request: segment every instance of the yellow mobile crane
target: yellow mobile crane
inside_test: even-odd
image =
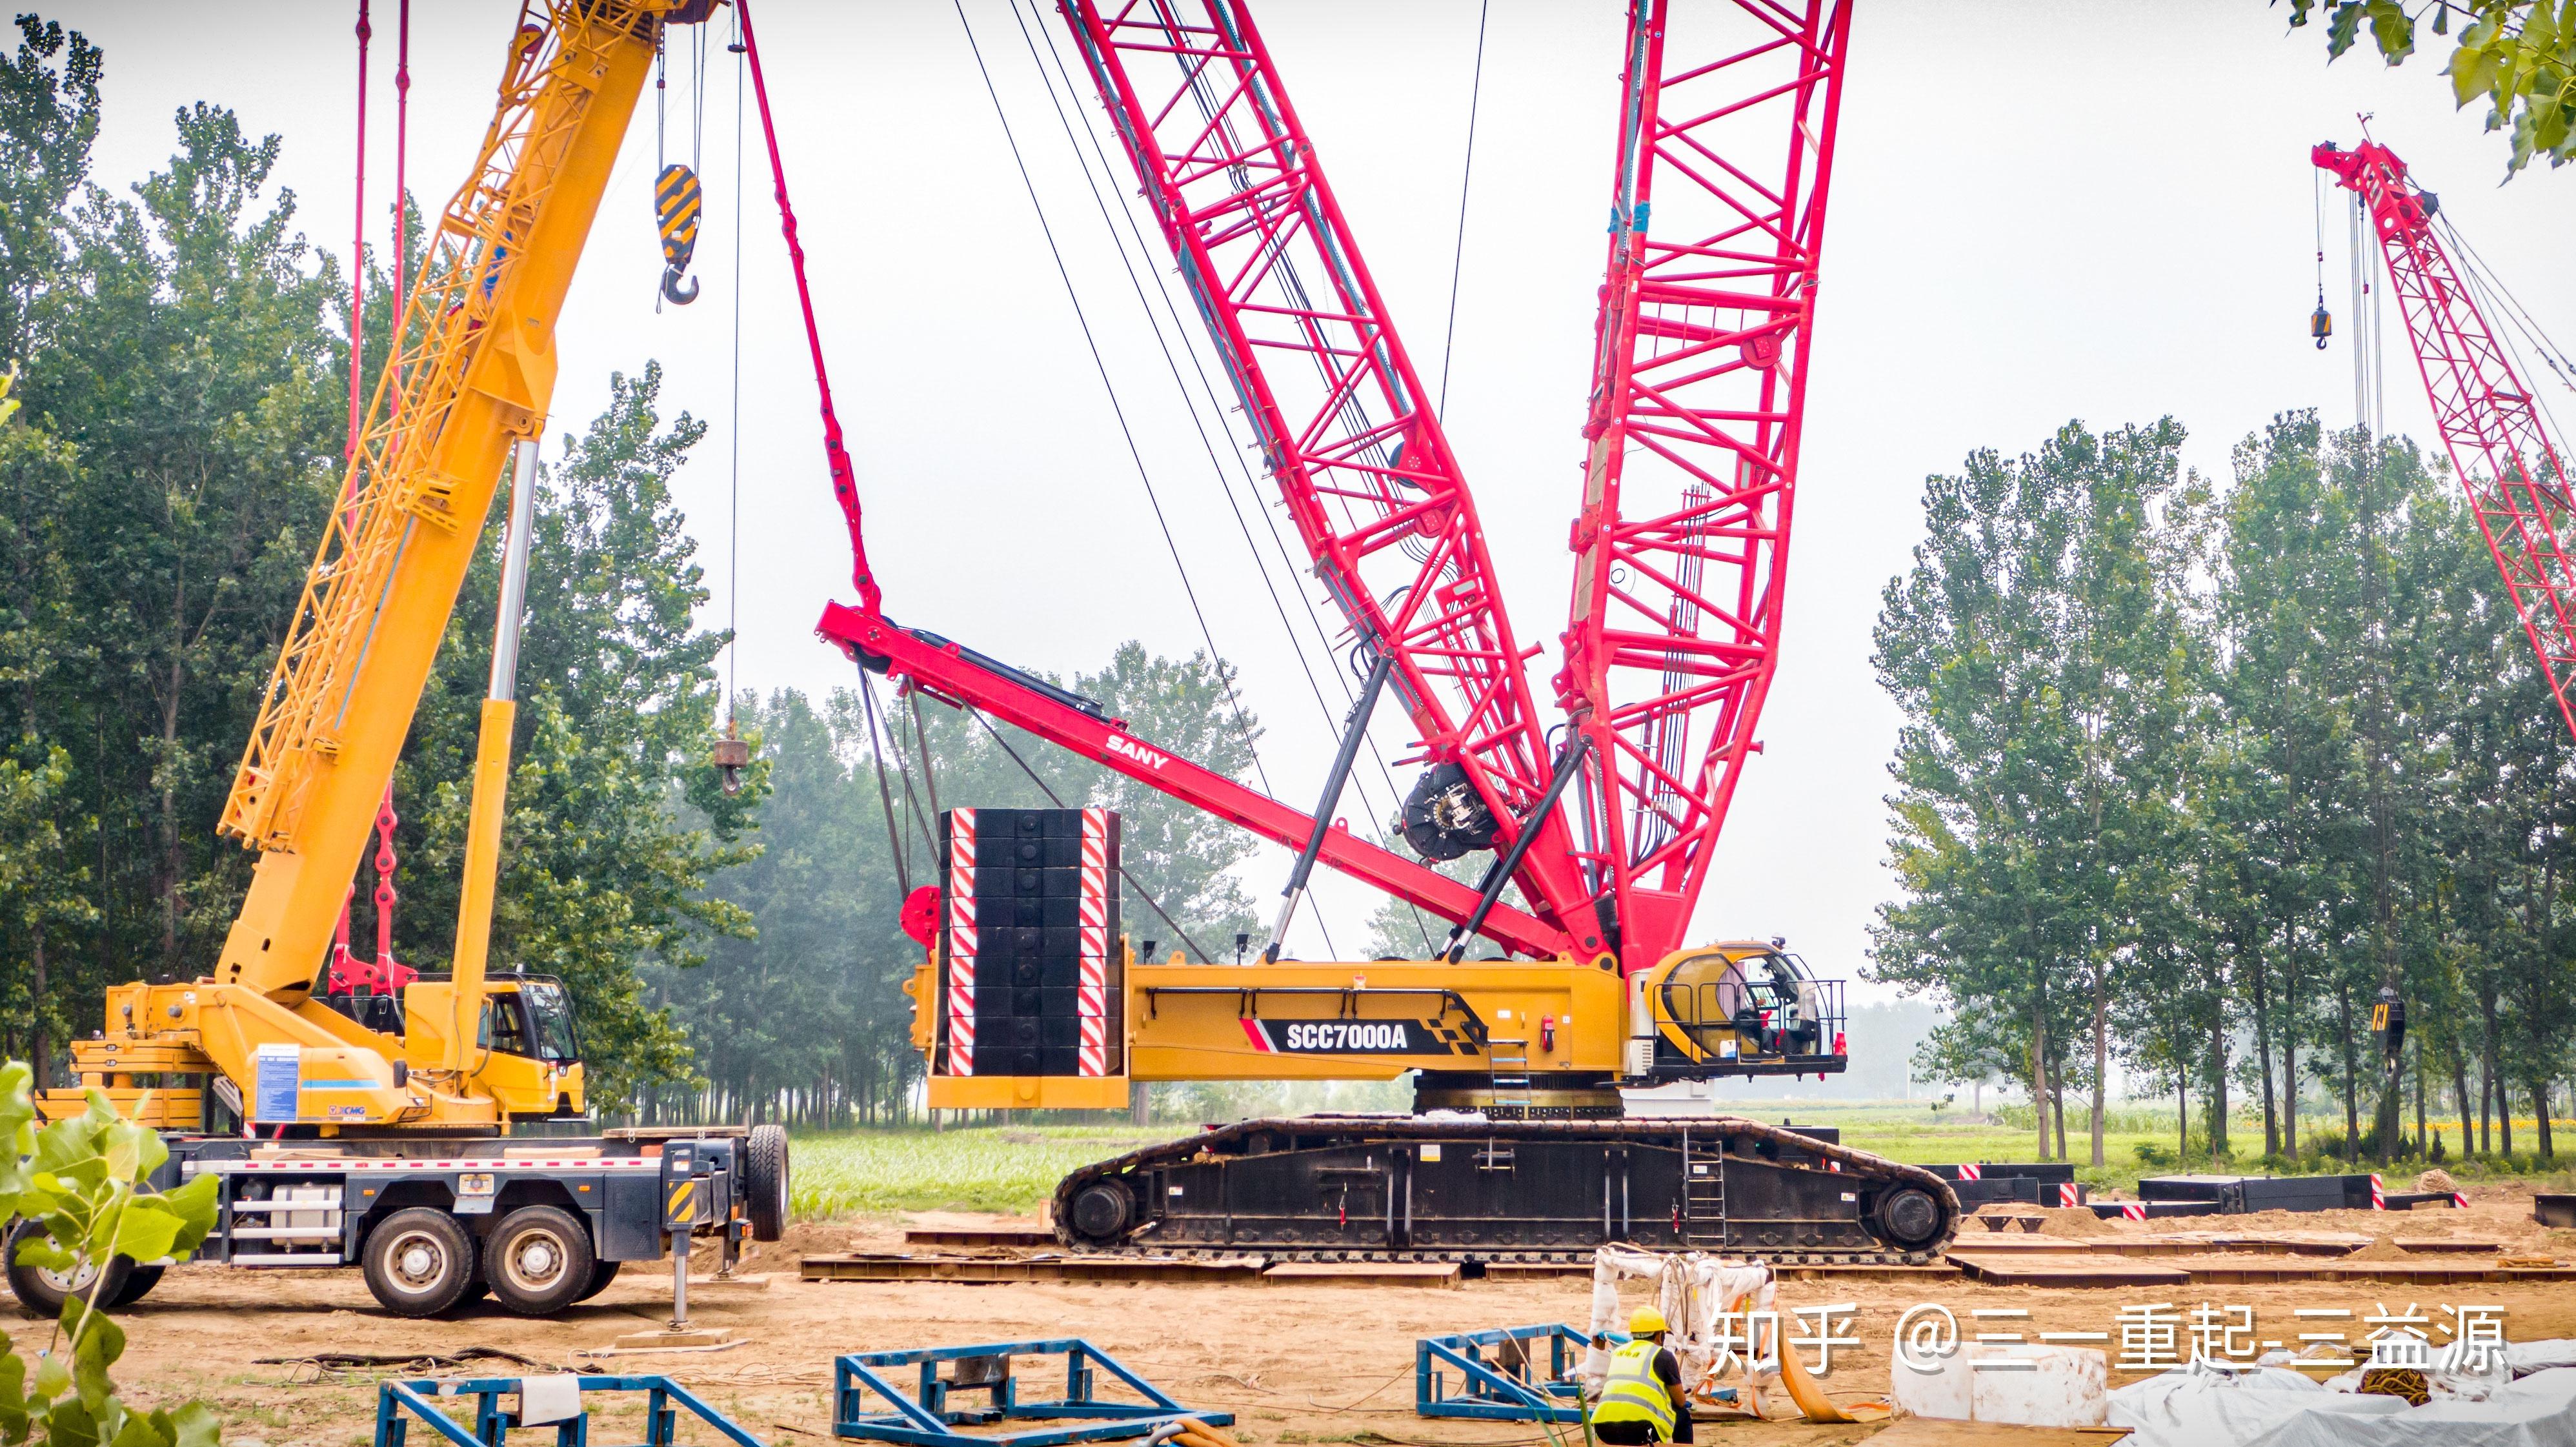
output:
[[[730,1260],[745,1230],[773,1240],[786,1213],[786,1145],[782,1130],[628,1133],[521,1148],[497,1144],[515,1122],[585,1116],[584,1078],[569,996],[555,981],[486,972],[514,709],[512,690],[539,440],[557,377],[556,324],[665,26],[706,21],[714,0],[529,0],[509,41],[494,114],[469,177],[444,207],[218,826],[260,854],[251,885],[210,976],[109,990],[104,1030],[72,1048],[81,1088],[38,1095],[48,1118],[79,1112],[96,1089],[125,1115],[178,1136],[169,1172],[222,1174],[220,1225],[202,1255],[244,1266],[363,1265],[379,1300],[405,1314],[435,1313],[486,1287],[513,1310],[548,1313],[603,1288],[621,1260],[656,1259],[674,1236],[721,1231]],[[395,997],[333,1002],[315,994],[345,897],[493,502],[507,477],[512,497],[490,691],[483,706],[451,978],[414,980]],[[14,1264],[8,1276],[22,1302],[50,1313],[74,1284]],[[120,1260],[110,1297],[140,1296],[159,1268]]]

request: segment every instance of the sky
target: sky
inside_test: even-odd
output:
[[[2324,275],[2339,339],[2320,353],[2306,333],[2318,286],[2315,141],[2354,141],[2363,112],[2541,324],[2576,340],[2576,272],[2564,266],[2576,175],[2537,169],[2504,186],[2504,143],[2450,104],[2442,42],[2394,72],[2359,51],[2329,68],[2320,31],[2285,34],[2285,10],[2253,0],[1865,0],[1855,15],[1821,285],[1782,656],[1760,735],[1695,920],[1694,939],[1782,935],[1825,976],[1858,979],[1876,906],[1888,898],[1886,793],[1898,719],[1869,662],[1879,595],[1921,536],[1921,483],[1979,449],[2027,452],[2072,419],[2098,429],[2174,416],[2190,430],[2189,463],[2224,480],[2233,445],[2287,408],[2353,421],[2352,307],[2340,201],[2326,198]],[[1214,644],[1239,667],[1271,788],[1307,808],[1331,757],[1337,720],[1317,705],[1040,77],[1055,11],[1007,3],[761,1],[754,11],[827,354],[889,614],[1023,667],[1066,675],[1098,667],[1128,638],[1171,656]],[[1612,0],[1268,0],[1256,12],[1397,325],[1426,375],[1448,358],[1447,431],[1478,501],[1519,635],[1551,646],[1531,672],[1542,700],[1564,611],[1624,14]],[[663,405],[711,424],[676,486],[713,593],[703,621],[741,629],[733,673],[743,689],[845,687],[850,666],[810,631],[825,600],[852,598],[849,558],[822,466],[812,380],[755,119],[738,166],[735,71],[718,38],[700,86],[686,39],[674,46],[661,148],[707,177],[697,303],[656,310],[653,92],[632,127],[563,319],[554,429],[578,429],[604,405],[610,372],[664,365]],[[105,48],[105,116],[92,176],[118,192],[167,161],[177,108],[207,100],[284,139],[276,176],[314,245],[346,255],[355,224],[356,0],[272,0],[253,24],[237,9],[94,0],[44,7]],[[408,184],[433,211],[473,159],[517,9],[495,0],[435,0],[412,16]],[[364,226],[374,247],[390,237],[396,0],[375,0]],[[1375,897],[1361,885],[1322,878],[1291,943],[1303,959],[1356,958]],[[2385,425],[2429,439],[2429,412],[2392,313]],[[1288,861],[1267,847],[1242,872],[1266,915]],[[1204,636],[1154,519],[1149,481],[1206,620]],[[1350,817],[1383,816],[1389,786],[1365,767]],[[1459,246],[1470,93],[1480,94]],[[1006,119],[1040,203],[1021,184]],[[1086,321],[1115,391],[1094,372]]]

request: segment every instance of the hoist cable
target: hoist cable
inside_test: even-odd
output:
[[[915,693],[907,697],[915,738],[915,744],[921,764],[924,788],[929,796],[932,814],[944,812],[938,797],[931,755],[927,747],[926,728],[919,705],[919,695]]]
[[[356,120],[356,156],[354,172],[354,218],[351,269],[348,426],[344,457],[355,458],[362,436],[363,323],[365,266],[365,196],[368,57],[371,30],[368,0],[359,0],[355,34],[357,41]]]
[[[1199,404],[1181,375],[1161,321],[1146,296],[1136,266],[1114,220],[1105,194],[1075,134],[1070,112],[1056,89],[1060,77],[1068,95],[1075,94],[1071,77],[1054,45],[1051,31],[1045,60],[1041,60],[1035,35],[1017,0],[1012,0],[1012,13],[1071,150],[1131,284],[1131,288],[1161,352],[1177,393],[1192,421],[1222,495],[1227,503],[1272,604],[1329,733],[1338,740],[1341,724],[1324,695],[1313,668],[1289,617],[1275,580],[1254,539],[1245,513],[1215,448]],[[1221,405],[1217,403],[1203,367],[1186,340],[1188,334],[1157,272],[1158,290],[1172,319],[1174,330],[1183,336],[1182,349],[1190,354],[1202,386],[1209,394],[1209,405],[1217,410],[1219,431],[1225,430]],[[1328,659],[1334,650],[1310,599],[1299,589],[1299,595]],[[1115,173],[1097,135],[1086,121],[1084,129],[1103,172],[1113,177]],[[1131,209],[1120,206],[1139,252],[1152,256]],[[1355,775],[1351,781],[1360,794],[1364,815],[1375,817],[1377,807],[1368,799],[1365,779]],[[1392,797],[1402,797],[1372,739],[1369,744]],[[1238,455],[1237,466],[1243,469],[1245,484],[1258,506],[1258,487]],[[1427,951],[1430,947],[1430,931],[1416,907],[1416,920]],[[1355,698],[1346,681],[1341,685],[1345,715]],[[1270,530],[1293,580],[1294,564],[1288,563],[1274,524]],[[1046,60],[1053,60],[1056,73],[1050,75]],[[1046,29],[1042,17],[1037,28]],[[1227,432],[1229,442],[1236,440]]]
[[[1169,928],[1204,961],[1214,963],[1214,957],[1168,914],[1152,894],[1135,877],[1122,862],[1118,871],[1122,879]],[[1008,742],[980,710],[970,707],[966,709],[1021,770],[1058,809],[1069,808],[1062,799]]]
[[[1481,89],[1481,77],[1490,0],[1480,0],[1479,23],[1466,135],[1447,322],[1444,338],[1438,412],[1445,422],[1452,356],[1454,352],[1454,334],[1463,263],[1463,247],[1466,231],[1474,145]]]
[[[1235,468],[1261,517],[1282,571],[1292,580],[1292,590],[1298,598],[1314,634],[1317,645],[1328,660],[1335,656],[1337,649],[1313,598],[1293,583],[1302,571],[1290,554],[1272,510],[1260,504],[1260,487],[1238,447],[1235,456]],[[1192,361],[1192,369],[1210,413],[1218,419],[1218,430],[1235,439],[1223,420],[1227,413],[1225,405],[1217,396],[1203,359],[1187,339],[1192,334],[1190,326],[1182,320],[1178,306],[1162,270],[1149,265],[1146,270],[1156,278],[1156,290],[1175,333],[1183,337],[1182,350]],[[1316,691],[1319,710],[1328,731],[1338,736],[1340,716],[1323,700],[1294,629],[1289,628],[1290,641],[1312,690]],[[1048,35],[1046,50],[1057,77],[1061,79],[1067,95],[1079,94],[1052,30],[1041,21],[1038,28]],[[1400,800],[1403,794],[1376,740],[1372,737],[1367,740],[1369,751],[1392,800]],[[1116,170],[1097,131],[1085,116],[1084,133],[1104,175],[1114,178]],[[1120,208],[1139,253],[1149,257],[1154,254],[1152,245],[1145,240],[1133,208],[1122,204]],[[1325,672],[1336,679],[1342,702],[1342,712],[1346,714],[1357,698],[1349,680],[1337,670],[1327,667]],[[1374,828],[1383,829],[1375,805],[1368,800],[1365,779],[1354,779]],[[1218,478],[1240,525],[1243,521],[1242,506],[1236,501],[1223,473]],[[1257,567],[1269,582],[1267,557],[1248,543]],[[1414,910],[1426,950],[1431,948],[1429,927]],[[1195,421],[1199,414],[1196,400],[1183,388],[1183,398]],[[1161,329],[1149,309],[1148,315],[1160,339]],[[1393,817],[1394,806],[1391,802],[1385,817]],[[1084,167],[1087,178],[1089,171],[1087,162]],[[1030,0],[1034,12],[1036,0]]]
[[[396,370],[396,383],[392,390],[392,410],[399,417],[402,404],[402,391],[399,380],[402,351],[406,340],[404,315],[407,304],[407,162],[408,98],[411,81],[408,60],[410,0],[400,0],[398,11],[397,69],[395,75],[396,105],[396,130],[394,168],[392,287],[389,352]]]
[[[729,48],[736,57],[736,91],[731,365],[731,405],[727,601],[728,636],[727,655],[727,717],[729,726],[735,719],[741,640],[739,630],[740,450],[742,435],[741,379],[742,375],[743,257],[747,239],[744,193],[745,83],[745,56],[738,11],[734,21],[734,39]]]
[[[960,0],[951,0],[1027,193],[1092,359],[1183,588],[1247,752],[1265,793],[1274,794],[1235,689],[1223,674],[1223,655],[1217,648],[1182,557],[1097,344],[1045,212]]]
[[[877,734],[877,709],[872,680],[863,669],[861,675],[862,686],[863,720],[869,735],[870,750],[874,760],[876,781],[889,840],[890,853],[900,892],[908,898],[911,892],[908,855],[896,817],[886,773],[884,758]]]

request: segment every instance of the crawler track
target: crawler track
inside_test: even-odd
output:
[[[1513,1121],[1437,1116],[1321,1116],[1247,1121],[1139,1150],[1077,1170],[1061,1181],[1053,1200],[1057,1239],[1071,1249],[1192,1256],[1255,1253],[1288,1260],[1553,1261],[1583,1259],[1602,1243],[1710,1251],[1793,1264],[1917,1264],[1934,1260],[1957,1231],[1962,1208],[1948,1184],[1930,1172],[1755,1121],[1733,1118]]]

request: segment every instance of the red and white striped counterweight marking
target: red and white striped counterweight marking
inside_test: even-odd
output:
[[[1077,999],[1080,1037],[1079,1074],[1094,1077],[1107,1075],[1107,984],[1106,980],[1108,877],[1107,811],[1088,807],[1082,811],[1080,918],[1080,973]]]
[[[1976,1181],[1981,1180],[1981,1166],[1977,1164],[1960,1164],[1957,1168],[1958,1174],[1957,1179],[1961,1181]]]
[[[2060,1208],[2081,1206],[2080,1188],[2075,1182],[2060,1183],[2058,1192]]]
[[[948,955],[945,961],[949,979],[947,1007],[949,1037],[948,1072],[953,1075],[973,1074],[975,1003],[974,986],[977,951],[975,904],[975,809],[959,808],[951,811],[951,848],[947,895],[950,925]]]
[[[2142,1221],[2148,1218],[2145,1203],[2125,1203],[2120,1206],[2121,1214],[2124,1219]]]
[[[2387,1209],[2382,1179],[2379,1174],[2373,1173],[2370,1177],[2370,1187],[2371,1209],[2383,1211]]]

